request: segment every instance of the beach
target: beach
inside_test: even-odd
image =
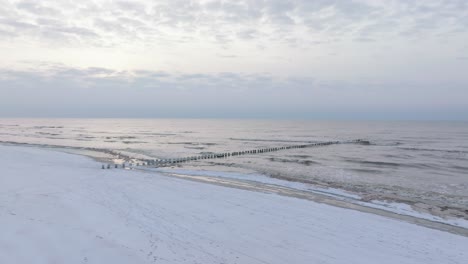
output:
[[[186,160],[179,164],[155,164],[144,168],[160,173],[189,175],[226,178],[273,184],[316,193],[320,193],[382,209],[468,228],[468,182],[466,165],[468,161],[468,124],[463,122],[435,122],[335,121],[195,119],[46,119],[2,118],[0,122],[0,143],[6,145],[27,146],[53,149],[92,157],[102,162],[98,167],[125,163],[129,165],[151,161]],[[199,159],[204,157],[222,154],[295,146],[306,145],[311,147],[287,149],[242,155],[230,155],[219,158]],[[348,142],[361,138],[366,144],[337,144],[322,146],[313,146],[325,142]]]
[[[232,263],[466,263],[468,256],[465,250],[468,246],[468,237],[421,226],[400,220],[293,197],[210,184],[173,177],[152,171],[128,170],[102,170],[99,163],[90,158],[51,150],[14,146],[0,146],[0,165],[2,169],[0,191],[0,263]]]

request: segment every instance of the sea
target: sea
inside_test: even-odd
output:
[[[202,155],[333,141],[343,142],[360,139],[368,144],[337,144],[326,146],[293,149],[212,160],[204,160],[174,165],[174,167],[219,171],[252,171],[272,178],[330,188],[340,189],[355,193],[368,200],[396,201],[441,211],[450,210],[456,216],[468,219],[468,122],[374,121],[246,120],[228,119],[9,119],[0,119],[0,144],[50,148],[70,151],[102,159],[116,154],[143,159],[172,159]]]

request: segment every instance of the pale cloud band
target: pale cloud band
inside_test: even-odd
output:
[[[266,74],[243,74],[224,72],[216,74],[191,74],[144,70],[132,71],[118,71],[102,68],[71,68],[61,65],[38,66],[35,71],[16,71],[6,70],[0,71],[0,86],[4,95],[0,99],[0,112],[5,116],[42,117],[46,116],[61,117],[73,116],[96,117],[204,117],[297,118],[336,118],[409,119],[464,119],[466,90],[457,88],[459,84],[453,82],[444,88],[453,91],[446,93],[437,88],[442,84],[392,82],[394,83],[323,81],[310,78],[281,78]]]

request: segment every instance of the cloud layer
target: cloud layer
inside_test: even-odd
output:
[[[3,1],[0,10],[0,36],[7,38],[37,39],[70,45],[120,45],[128,41],[185,43],[201,39],[224,45],[238,41],[259,41],[266,45],[272,42],[284,43],[306,47],[313,44],[334,42],[349,39],[360,41],[375,41],[385,37],[421,37],[428,33],[441,35],[465,32],[468,28],[468,2],[463,0],[392,1],[304,0],[250,0],[228,1],[223,0],[201,1],[171,0],[149,1],[142,0],[136,1],[93,1],[89,0],[77,1],[39,1],[27,0],[25,1]]]
[[[454,82],[444,87],[452,93],[441,92],[437,83],[405,83],[397,82],[389,83],[367,82],[354,83],[341,81],[325,81],[312,78],[280,78],[266,74],[241,74],[229,72],[223,72],[215,74],[192,74],[142,70],[134,71],[118,71],[102,68],[72,68],[62,65],[45,64],[36,66],[34,71],[18,71],[6,70],[0,71],[0,86],[5,96],[0,97],[0,111],[3,115],[20,116],[47,116],[64,117],[68,116],[105,117],[241,117],[262,118],[266,117],[299,118],[404,118],[423,118],[462,119],[467,110],[465,89],[456,88],[460,85]]]
[[[407,118],[413,112],[417,118],[457,118],[468,113],[464,104],[468,99],[468,59],[468,0],[387,1],[375,0],[206,0],[64,1],[0,0],[0,93],[10,95],[0,97],[0,115],[54,115],[58,112],[64,115],[131,116],[149,115],[198,116],[270,116],[325,117],[331,113],[344,117],[353,113],[356,118],[376,113],[376,118],[390,116]]]

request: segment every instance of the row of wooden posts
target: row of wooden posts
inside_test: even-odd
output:
[[[119,166],[118,164],[110,165],[112,164],[102,165],[102,169],[121,168],[131,168],[137,166],[142,166],[161,167],[168,166],[176,164],[185,163],[193,161],[202,160],[233,157],[244,155],[253,154],[258,154],[271,152],[283,150],[296,149],[319,146],[323,146],[335,144],[346,143],[360,143],[365,141],[359,139],[358,140],[344,141],[335,141],[321,142],[298,145],[287,146],[268,148],[250,150],[235,152],[222,153],[206,154],[198,156],[194,156],[181,158],[163,159],[152,159],[142,160],[135,162],[124,163]]]

